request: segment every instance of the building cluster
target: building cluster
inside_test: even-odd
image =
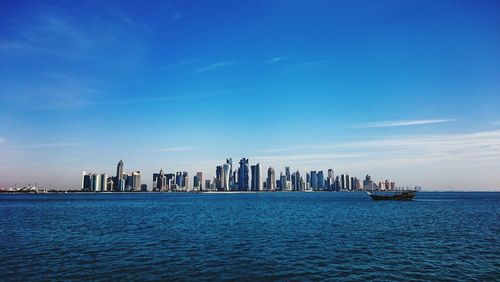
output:
[[[215,177],[204,181],[202,172],[197,172],[193,179],[191,187],[187,172],[165,173],[161,169],[159,173],[153,173],[153,187],[152,191],[176,192],[177,191],[218,191],[222,192],[237,191],[355,191],[364,190],[368,191],[381,190],[396,190],[396,184],[387,180],[376,183],[372,181],[371,176],[367,175],[362,182],[356,177],[352,177],[348,174],[335,175],[333,169],[328,169],[326,176],[323,171],[313,171],[302,173],[299,171],[291,172],[290,167],[285,167],[284,171],[277,177],[274,167],[269,167],[263,176],[261,166],[259,163],[250,166],[248,158],[242,158],[235,167],[231,158],[227,158],[223,164],[217,166],[215,170]]]
[[[187,171],[179,171],[175,173],[165,173],[162,169],[157,173],[153,173],[153,183],[151,191],[160,192],[217,191],[223,192],[236,191],[354,191],[397,190],[395,183],[387,180],[375,183],[368,174],[363,181],[346,173],[337,176],[332,169],[328,169],[327,174],[322,171],[311,171],[303,173],[299,171],[292,172],[288,166],[277,176],[274,167],[269,167],[263,176],[261,167],[259,163],[250,166],[248,158],[242,158],[235,167],[232,158],[227,158],[224,163],[215,168],[215,178],[203,180],[203,172],[197,172],[191,182]],[[124,164],[121,159],[117,165],[116,176],[109,177],[104,173],[82,173],[82,191],[97,192],[117,192],[148,191],[146,184],[141,184],[141,171],[135,171],[128,173],[124,172]]]
[[[141,184],[141,171],[135,171],[128,173],[124,172],[124,164],[121,159],[117,166],[116,176],[112,177],[108,177],[105,173],[90,173],[82,172],[82,190],[92,192],[114,192],[137,191],[147,191],[147,184]]]

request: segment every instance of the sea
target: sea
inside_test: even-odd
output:
[[[225,281],[317,281],[328,280],[353,281],[500,281],[500,192],[419,192],[413,201],[374,201],[364,193],[320,192],[309,193],[291,192],[262,193],[224,193],[201,194],[183,193],[21,194],[0,194],[0,281]]]

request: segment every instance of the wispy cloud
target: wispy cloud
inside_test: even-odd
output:
[[[177,152],[192,151],[197,149],[193,147],[165,147],[163,148],[157,148],[147,149],[148,151],[163,152]]]
[[[455,119],[425,119],[423,120],[409,120],[389,121],[373,122],[369,123],[365,123],[357,125],[357,127],[362,128],[370,128],[391,127],[407,126],[418,125],[432,124],[450,122],[455,121]]]
[[[173,14],[172,19],[175,20],[181,20],[183,19],[183,15],[181,13],[177,12]]]
[[[293,150],[290,148],[271,148],[269,149],[256,150],[253,152],[258,153],[272,153],[283,152],[287,152]]]
[[[23,77],[6,81],[0,81],[0,100],[29,107],[33,109],[46,110],[60,110],[76,108],[86,105],[102,94],[98,84],[91,78],[87,78],[77,77],[70,74],[50,73],[43,73],[31,76],[29,80]]]
[[[4,138],[0,137],[0,144],[2,144],[6,142],[6,140]]]
[[[277,161],[316,161],[321,160],[336,161],[343,159],[361,164],[365,167],[387,165],[392,166],[407,165],[419,163],[424,163],[428,166],[439,163],[449,166],[461,165],[466,166],[489,165],[497,163],[500,158],[500,130],[458,134],[449,134],[420,136],[403,136],[388,138],[326,144],[310,144],[293,146],[287,149],[292,153],[282,154],[275,154],[253,157],[259,159]]]
[[[15,148],[39,148],[58,147],[69,147],[86,145],[88,143],[42,143],[38,144],[25,144],[13,145],[10,147]]]
[[[212,71],[220,68],[225,67],[236,65],[240,62],[233,60],[230,61],[225,61],[214,63],[198,69],[194,72],[197,73],[204,73],[202,72]]]
[[[287,59],[289,58],[285,56],[277,56],[279,57],[275,57],[270,59],[266,61],[266,63],[271,64],[286,60]]]
[[[98,101],[93,101],[91,105],[99,105],[122,104],[127,104],[150,103],[163,102],[185,100],[200,99],[204,99],[223,96],[227,95],[228,91],[219,91],[217,92],[200,93],[172,94],[165,94],[162,96],[156,96],[137,98],[122,98],[118,97],[114,99],[109,99]]]

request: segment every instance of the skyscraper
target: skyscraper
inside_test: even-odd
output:
[[[332,191],[334,190],[334,186],[335,182],[334,172],[333,169],[328,169],[328,174],[326,186],[327,190]]]
[[[317,175],[318,181],[317,179],[318,190],[324,190],[325,186],[325,181],[323,171],[319,171],[318,170]]]
[[[123,172],[124,164],[122,160],[121,159],[117,165],[116,181],[116,185],[115,190],[118,191],[124,191],[125,185],[124,181],[123,180]]]
[[[132,172],[127,178],[130,186],[129,185],[130,190],[136,191],[140,191],[141,179],[141,175],[140,171],[134,171],[136,172]]]
[[[167,188],[167,184],[166,177],[164,174],[162,168],[159,173],[154,173],[153,176],[153,191],[165,191]]]
[[[242,158],[239,163],[240,167],[239,166],[238,185],[238,189],[241,191],[248,191],[249,189],[249,162],[247,158]]]
[[[226,163],[229,167],[229,176],[227,180],[228,184],[228,186],[227,190],[231,190],[231,189],[234,185],[235,181],[233,171],[232,158],[227,158],[226,161]]]
[[[260,172],[260,165],[258,162],[256,165],[252,165],[251,168],[251,174],[252,172],[251,181],[251,190],[254,191],[261,191],[262,189],[261,179]]]
[[[202,172],[197,172],[196,175],[198,177],[199,183],[199,187],[198,187],[200,191],[203,191],[203,176]]]
[[[222,167],[223,167],[223,183],[222,187],[224,191],[229,191],[230,189],[231,168],[231,164],[226,162]]]
[[[280,181],[279,179],[280,185],[280,191],[285,191],[286,189],[286,175],[281,172],[280,175]]]
[[[216,173],[215,180],[216,178],[215,184],[216,188],[218,191],[222,191],[223,190],[224,182],[224,167],[221,165],[216,167]]]
[[[184,186],[183,180],[184,181],[183,173],[179,171],[177,173],[176,171],[175,182],[176,186],[176,190],[182,190],[182,189]]]
[[[267,190],[272,191],[276,190],[275,182],[276,182],[275,176],[275,172],[274,168],[270,167],[269,167],[267,175],[267,182],[266,180],[267,186]]]
[[[317,190],[318,186],[318,176],[316,171],[311,171],[310,174],[310,186],[312,190]]]

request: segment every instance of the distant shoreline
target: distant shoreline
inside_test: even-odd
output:
[[[29,194],[33,195],[56,194],[248,194],[271,193],[366,193],[366,191],[197,191],[195,192],[179,191],[171,192],[173,191],[166,192],[150,191],[146,192],[142,191],[132,192],[134,191],[114,192],[107,191],[105,192],[100,192],[78,191],[79,190],[69,191],[62,190],[60,191],[36,192],[1,191],[0,195],[5,195],[9,194],[14,195],[18,195]],[[418,191],[418,193],[486,193],[500,193],[500,191],[479,190],[477,191],[460,191],[448,190],[446,191]],[[396,191],[379,191],[382,192],[398,192]]]

